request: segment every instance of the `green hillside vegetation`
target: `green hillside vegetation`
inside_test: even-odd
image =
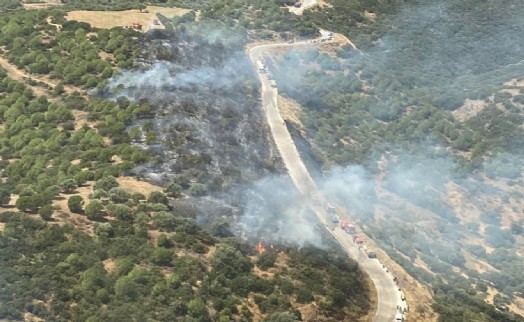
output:
[[[288,246],[281,252],[268,251],[258,256],[253,244],[233,239],[227,225],[213,228],[214,236],[200,228],[190,214],[174,211],[171,200],[162,192],[130,193],[125,186],[120,186],[116,178],[151,159],[151,155],[131,143],[141,136],[128,127],[136,118],[151,117],[152,106],[143,101],[134,103],[122,98],[111,100],[88,96],[86,90],[96,86],[102,88],[118,69],[131,67],[138,54],[141,34],[120,28],[100,30],[83,23],[65,21],[61,10],[23,11],[0,16],[0,52],[14,67],[35,77],[24,84],[10,77],[4,69],[0,69],[0,243],[2,247],[0,274],[0,319],[19,320],[26,314],[48,321],[121,321],[150,319],[154,321],[252,321],[256,317],[268,321],[300,321],[302,313],[313,314],[317,321],[359,321],[371,308],[367,283],[357,265],[328,240],[327,251],[308,246],[300,248]],[[59,213],[54,205],[65,199],[70,214]],[[173,186],[165,192],[178,198],[181,191]],[[87,228],[80,230],[68,217],[85,224]],[[144,124],[145,138],[155,135]],[[79,193],[85,190],[92,192],[86,197]],[[76,118],[85,114],[86,120]]]
[[[1,294],[0,318],[20,320],[26,311],[43,320],[68,321],[113,321],[150,319],[157,321],[252,321],[254,312],[268,317],[267,321],[275,321],[277,312],[291,312],[289,321],[301,321],[301,314],[298,308],[316,306],[315,319],[326,321],[357,320],[369,311],[368,291],[357,265],[343,254],[332,249],[328,252],[310,247],[286,250],[286,254],[268,251],[256,256],[255,247],[235,239],[218,239],[201,230],[192,219],[176,217],[161,206],[132,197],[119,203],[112,203],[104,208],[112,211],[113,220],[104,220],[94,225],[94,236],[85,235],[70,225],[60,226],[22,213],[6,212],[0,214],[0,222],[4,224],[0,239],[3,250],[0,268],[0,284],[5,291]],[[148,229],[160,229],[155,246],[149,238]]]

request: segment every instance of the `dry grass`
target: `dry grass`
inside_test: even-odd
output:
[[[54,200],[52,204],[55,211],[51,217],[61,223],[65,222],[69,222],[73,224],[81,231],[91,236],[94,236],[94,230],[91,221],[87,219],[84,215],[77,214],[70,211],[68,205],[67,206],[68,200],[72,195],[80,195],[84,199],[84,203],[87,204],[89,201],[89,195],[93,190],[93,186],[94,182],[89,182],[85,185],[77,188],[75,193],[69,195],[63,194],[59,194],[58,198]]]
[[[136,180],[138,179],[131,177],[124,176],[116,178],[118,183],[119,183],[120,187],[124,189],[130,193],[141,193],[147,196],[154,191],[161,191],[164,189],[161,187],[147,182]]]
[[[94,128],[94,124],[93,122],[89,122],[87,121],[88,113],[84,111],[77,110],[73,110],[70,112],[72,112],[74,119],[74,126],[75,130],[79,130],[80,129],[85,125],[90,126],[88,127]]]
[[[369,20],[374,21],[376,18],[376,14],[372,12],[370,12],[366,10],[365,12],[364,10],[364,17],[368,19]]]
[[[485,261],[479,259],[473,256],[468,253],[464,253],[464,257],[466,261],[465,266],[466,268],[474,270],[481,274],[498,271],[497,269]]]
[[[56,6],[61,6],[63,5],[60,0],[46,0],[36,3],[27,3],[27,1],[23,1],[22,3],[23,7],[27,10],[31,10],[46,9]]]
[[[190,11],[189,9],[177,8],[170,8],[151,6],[149,6],[142,12],[136,9],[121,11],[72,11],[67,14],[66,19],[79,21],[88,23],[94,27],[101,28],[105,28],[109,29],[118,26],[128,26],[134,23],[138,23],[142,24],[145,31],[152,29],[163,29],[164,25],[154,25],[152,20],[156,19],[157,12],[167,17],[181,16]]]
[[[455,117],[455,118],[461,121],[465,121],[472,117],[476,115],[485,108],[486,104],[487,103],[483,100],[478,100],[466,99],[464,103],[461,107],[457,109],[450,113]]]
[[[109,273],[113,273],[116,272],[116,264],[114,260],[115,259],[109,258],[102,262],[103,264],[104,269]]]
[[[300,115],[301,107],[295,100],[279,95],[278,98],[278,105],[279,111],[283,119],[295,125],[299,129],[303,132],[304,127],[300,119]]]

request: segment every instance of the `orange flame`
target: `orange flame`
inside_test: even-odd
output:
[[[258,253],[261,254],[266,251],[265,247],[263,246],[261,242],[259,242],[257,248]]]

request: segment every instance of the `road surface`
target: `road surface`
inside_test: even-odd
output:
[[[365,251],[359,248],[352,240],[352,236],[343,231],[340,227],[336,227],[330,222],[326,209],[327,203],[315,184],[303,162],[283,119],[279,112],[277,103],[278,91],[277,87],[272,87],[266,73],[257,70],[261,83],[262,105],[275,142],[292,181],[298,190],[310,203],[310,207],[319,219],[326,227],[326,231],[330,232],[353,259],[357,260],[361,268],[369,275],[375,286],[378,296],[376,313],[374,322],[393,322],[397,311],[397,306],[406,306],[405,302],[401,300],[401,294],[391,274],[377,259],[369,259]],[[314,42],[320,42],[320,38],[313,41],[304,41],[292,43],[267,44],[249,48],[249,55],[253,65],[264,56],[270,55],[273,49],[295,46],[307,46]],[[327,36],[323,33],[321,39],[328,41]]]

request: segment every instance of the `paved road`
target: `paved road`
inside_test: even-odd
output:
[[[351,257],[358,261],[361,268],[367,272],[376,287],[378,298],[378,304],[374,322],[393,322],[397,309],[397,305],[406,305],[401,299],[399,290],[394,281],[392,276],[377,259],[369,259],[364,251],[358,248],[350,236],[339,227],[334,227],[328,219],[326,208],[327,203],[306,168],[287,128],[279,112],[277,102],[278,92],[277,88],[272,87],[266,73],[258,72],[262,87],[262,105],[275,142],[294,185],[310,204],[310,208],[314,211],[320,221],[326,226],[326,230],[334,236]],[[311,40],[293,43],[273,44],[262,45],[254,47],[249,50],[249,55],[253,65],[264,56],[269,56],[273,49],[285,47],[311,45]]]

